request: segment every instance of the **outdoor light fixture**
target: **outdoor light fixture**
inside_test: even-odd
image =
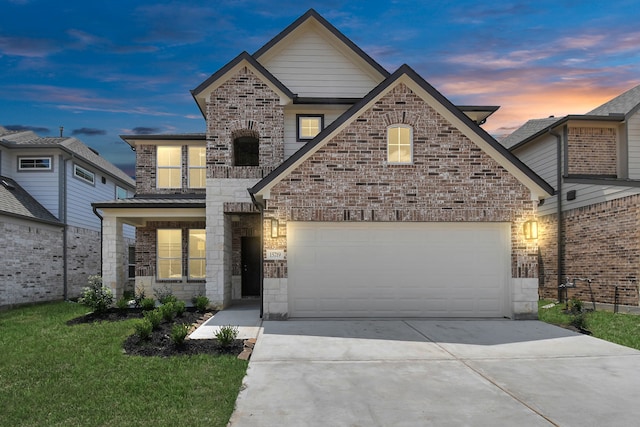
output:
[[[537,239],[538,237],[538,225],[537,221],[533,220],[529,220],[524,223],[523,227],[524,235],[526,240],[530,240]]]
[[[279,234],[278,231],[279,223],[277,219],[271,219],[271,237],[273,238],[277,238]]]

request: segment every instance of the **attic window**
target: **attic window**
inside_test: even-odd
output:
[[[389,164],[411,164],[413,160],[412,152],[413,138],[411,126],[398,124],[387,127],[387,160]]]
[[[18,168],[20,171],[29,170],[52,170],[52,157],[19,157],[19,163]]]
[[[234,154],[235,166],[259,166],[259,141],[257,137],[253,136],[239,136],[234,139]]]
[[[90,184],[94,184],[95,182],[95,174],[92,172],[78,165],[74,165],[74,176],[77,178]]]
[[[297,141],[305,141],[313,139],[324,127],[324,115],[319,115],[300,114],[296,115],[297,121]]]

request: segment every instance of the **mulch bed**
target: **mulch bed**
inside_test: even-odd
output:
[[[204,313],[197,312],[192,309],[187,309],[181,317],[176,317],[173,322],[162,322],[159,329],[153,331],[150,339],[142,340],[135,334],[128,337],[123,344],[123,352],[129,355],[167,357],[172,356],[206,354],[213,355],[229,355],[238,356],[244,350],[244,341],[239,339],[234,341],[229,347],[222,347],[216,339],[201,339],[193,340],[187,339],[181,346],[176,346],[170,338],[171,330],[174,324],[185,324],[192,325],[202,323],[205,317],[210,317],[214,312]],[[91,313],[69,320],[66,325],[74,325],[105,321],[119,321],[143,317],[141,309],[131,309],[125,310],[112,309],[102,314]]]

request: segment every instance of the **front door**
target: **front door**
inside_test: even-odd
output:
[[[242,297],[260,296],[260,292],[261,246],[259,237],[241,237],[241,269]]]

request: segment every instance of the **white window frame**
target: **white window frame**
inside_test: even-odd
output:
[[[53,167],[53,160],[51,156],[27,156],[23,157],[21,155],[18,159],[18,171],[51,171]],[[46,159],[47,163],[47,167],[37,167],[37,161],[41,161]],[[30,163],[34,166],[29,166],[23,165],[23,160],[31,161],[34,163]]]
[[[73,171],[74,177],[82,181],[95,186],[95,173],[81,166],[74,164],[73,167]]]
[[[182,146],[157,146],[156,153],[156,188],[169,189],[182,188]],[[159,157],[160,151],[164,148],[168,148],[179,149],[179,161],[177,165],[160,165]],[[177,186],[160,186],[160,176],[162,171],[169,170],[175,170],[179,170],[179,182]]]
[[[131,280],[135,279],[135,269],[136,265],[135,254],[135,245],[129,245],[128,247],[127,258],[128,263],[127,268],[127,275],[129,280]]]
[[[156,253],[156,275],[158,280],[182,280],[183,264],[182,237],[182,229],[163,228],[157,230],[156,235],[156,246],[157,244]],[[166,257],[161,257],[160,251],[161,251],[160,245],[161,241],[160,234],[164,231],[178,231],[180,238],[179,237],[180,247],[177,256]],[[176,277],[165,277],[161,276],[161,269],[160,267],[161,261],[167,261],[165,260],[171,261],[172,260],[178,262],[180,273],[180,275]]]
[[[116,184],[115,191],[115,198],[118,199],[124,199],[128,198],[128,191],[124,188],[117,185]],[[120,192],[124,192],[124,197],[121,197]]]
[[[324,114],[296,114],[296,137],[297,141],[307,141],[311,140],[317,136],[324,128]],[[303,120],[307,120],[310,119],[318,119],[318,131],[314,136],[307,135],[303,135],[302,128],[302,124]]]
[[[413,164],[413,127],[409,125],[401,124],[395,124],[387,127],[387,164],[400,165]],[[408,145],[410,152],[410,157],[409,161],[404,162],[390,159],[390,149],[389,151],[390,144],[390,140],[391,132],[397,129],[409,129],[409,140],[408,144],[404,144],[400,140],[397,145],[399,149],[399,147]]]
[[[206,147],[202,146],[188,146],[188,188],[206,188]],[[195,148],[199,149],[204,150],[204,165],[192,165],[192,149],[197,149]],[[204,178],[201,186],[193,186],[191,182],[191,175],[192,171],[200,171],[200,173],[204,173]]]
[[[203,280],[206,278],[206,229],[188,229],[189,236],[188,249],[188,278],[191,280]],[[194,241],[192,238],[192,232],[197,232],[204,235],[205,239],[202,243],[204,247],[199,247],[193,248]],[[193,270],[192,265],[193,260],[202,263],[203,266],[202,271],[203,272],[202,276],[194,276],[192,273]],[[194,252],[199,252],[195,255]]]

